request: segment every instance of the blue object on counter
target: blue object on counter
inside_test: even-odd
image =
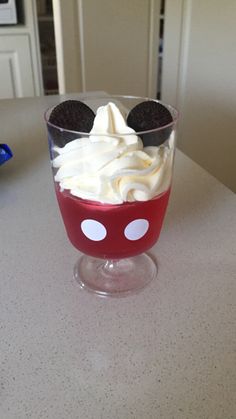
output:
[[[8,160],[13,156],[13,154],[11,150],[7,144],[0,144],[0,165],[4,163]]]

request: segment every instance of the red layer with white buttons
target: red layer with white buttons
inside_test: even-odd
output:
[[[64,223],[68,236],[72,244],[80,251],[91,256],[108,259],[117,259],[129,257],[137,255],[149,249],[154,245],[158,238],[160,233],[170,194],[170,189],[156,197],[148,201],[139,201],[117,205],[105,204],[83,200],[72,195],[66,191],[61,192],[57,186],[56,191],[57,197]]]

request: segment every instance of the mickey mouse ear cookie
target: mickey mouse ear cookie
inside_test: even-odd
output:
[[[135,106],[129,113],[127,118],[127,122],[128,126],[132,128],[137,132],[147,131],[154,130],[160,128],[159,130],[152,132],[141,134],[140,136],[143,142],[144,146],[158,146],[162,144],[167,140],[170,135],[172,130],[172,126],[167,126],[173,122],[172,116],[169,110],[165,106],[160,103],[153,100],[147,100]]]
[[[51,113],[49,118],[49,122],[57,127],[55,127],[49,124],[49,131],[54,141],[58,146],[63,147],[67,143],[78,137],[78,134],[69,132],[62,130],[67,130],[88,133],[91,131],[93,124],[95,116],[94,112],[84,103],[76,100],[68,100],[61,103],[54,108]]]

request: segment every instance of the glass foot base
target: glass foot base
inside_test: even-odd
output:
[[[140,290],[150,283],[151,280],[154,279],[157,274],[157,264],[148,254],[144,253],[143,254],[133,257],[117,260],[108,260],[95,258],[90,256],[84,255],[79,259],[74,268],[74,276],[81,288],[93,292],[102,296],[112,296],[119,297],[134,293]]]

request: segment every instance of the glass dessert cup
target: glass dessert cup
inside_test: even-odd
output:
[[[176,125],[178,117],[177,111],[170,106],[164,105],[169,111],[173,119],[171,123],[155,129],[134,133],[141,137],[145,145],[155,146],[155,140],[158,147],[165,147],[170,150],[170,157],[168,165],[168,171],[161,187],[154,196],[147,200],[137,200],[130,202],[110,203],[87,199],[76,196],[68,189],[62,188],[56,177],[57,169],[52,165],[56,195],[66,231],[69,239],[73,246],[83,254],[76,263],[74,269],[74,276],[81,288],[86,289],[102,296],[122,296],[139,291],[152,281],[157,275],[157,261],[146,253],[158,240],[165,215],[170,193],[174,158]],[[58,148],[75,139],[88,138],[95,134],[72,131],[55,125],[49,122],[50,115],[52,110],[50,108],[45,115],[48,131],[50,155],[52,162],[58,155]],[[116,103],[120,110],[127,112],[138,104],[148,99],[136,97],[108,96],[110,97],[92,97],[80,99],[96,112],[97,108],[110,102]],[[113,133],[105,136],[114,138],[127,137],[131,135],[130,133],[115,134]],[[158,144],[161,138],[162,143]]]

